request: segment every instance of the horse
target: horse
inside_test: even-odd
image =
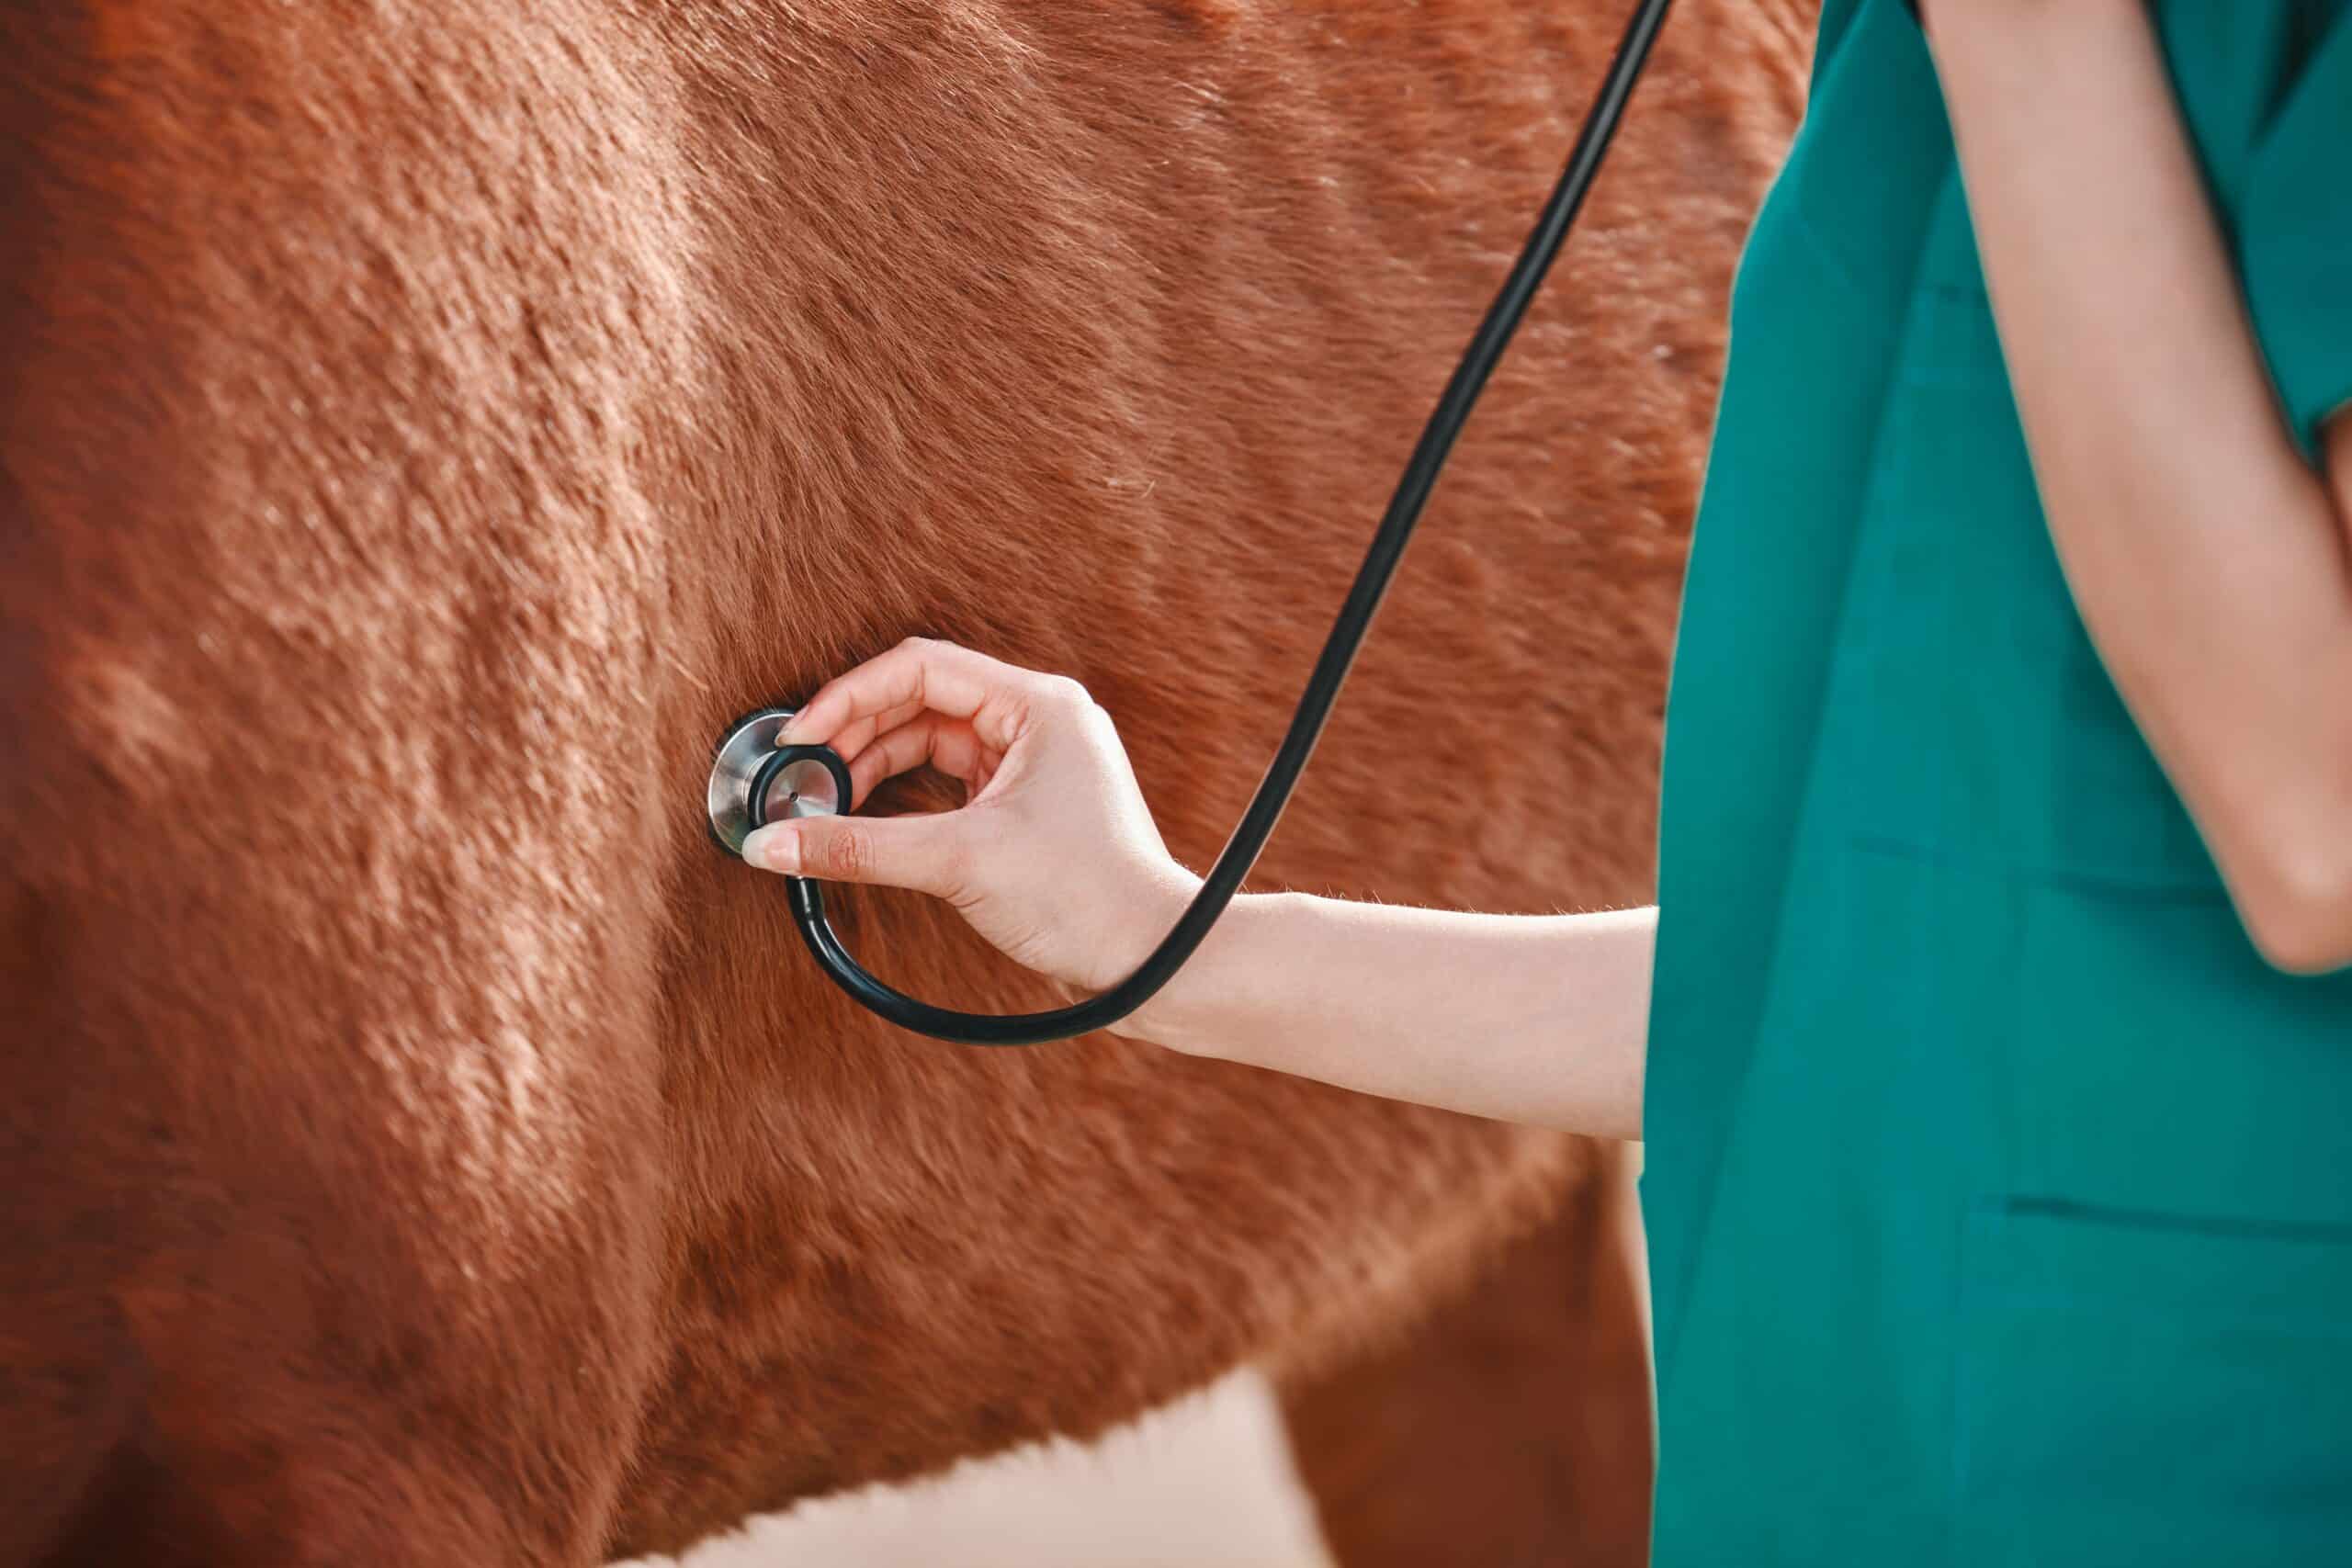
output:
[[[1623,19],[1600,3],[1076,0],[45,0],[0,10],[0,1562],[578,1563],[681,1549],[753,1513],[1055,1434],[1091,1435],[1247,1362],[1273,1370],[1334,1546],[1350,1564],[1429,1558],[1417,1529],[1547,1559],[1640,1560],[1649,1419],[1632,1148],[1436,1112],[1102,1036],[1029,1051],[967,1051],[899,1034],[854,1010],[800,954],[779,888],[714,850],[700,814],[711,744],[729,721],[915,634],[1075,675],[1114,717],[1172,851],[1204,864],[1270,753],[1391,477],[1554,174]],[[1663,40],[1585,220],[1470,428],[1255,886],[1528,912],[1647,897],[1663,674],[1744,229],[1801,112],[1810,27],[1802,0],[1690,0]],[[930,900],[860,889],[837,901],[843,937],[897,985],[978,1010],[1053,1000]],[[952,805],[942,780],[916,774],[881,793],[882,812]]]

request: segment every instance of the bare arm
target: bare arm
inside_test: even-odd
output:
[[[1271,893],[1238,897],[1191,962],[1122,1032],[1190,1053],[1232,1059],[1394,1098],[1603,1136],[1638,1137],[1655,910],[1550,917],[1477,915]],[[1012,666],[951,644],[915,638],[839,676],[813,696],[785,732],[789,741],[831,744],[849,762],[858,802],[886,777],[927,764],[963,782],[968,798],[958,810],[916,817],[813,818],[765,827],[746,841],[745,860],[762,869],[915,888],[947,899],[1000,950],[1077,992],[1099,991],[1126,976],[1171,926],[1200,884],[1165,851],[1108,716],[1073,682]]]
[[[1656,909],[1555,916],[1492,915],[1343,901],[1296,893],[1240,897],[1186,969],[1134,1020],[1136,1033],[1176,1049],[1280,1069],[1371,1093],[1611,1138],[1638,1139]]]
[[[2332,421],[2325,475],[2307,462],[2282,417],[2141,0],[1930,0],[1923,6],[1947,99],[1995,312],[2054,540],[2083,616],[2120,693],[2210,844],[2252,939],[2278,967],[2308,973],[2352,964],[2352,586],[2346,518],[2352,518],[2352,418]]]

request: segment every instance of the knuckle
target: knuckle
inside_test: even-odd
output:
[[[1061,673],[1045,677],[1044,693],[1050,700],[1066,706],[1080,709],[1093,705],[1091,697],[1085,686],[1075,678]]]
[[[814,858],[822,874],[837,880],[849,881],[860,880],[870,868],[872,862],[871,845],[865,834],[858,829],[843,827],[822,837]]]

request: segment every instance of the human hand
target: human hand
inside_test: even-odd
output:
[[[849,766],[855,805],[886,779],[927,764],[964,784],[967,803],[952,811],[894,818],[811,817],[767,825],[745,840],[744,861],[766,871],[916,889],[947,899],[985,939],[1018,962],[1083,993],[1103,990],[1127,976],[1169,931],[1200,884],[1167,852],[1110,717],[1075,681],[1016,667],[949,642],[912,637],[825,683],[791,719],[778,743],[831,745]]]

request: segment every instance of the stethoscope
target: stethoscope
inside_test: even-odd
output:
[[[820,883],[805,877],[786,877],[791,912],[809,951],[835,983],[859,1003],[900,1027],[948,1041],[974,1045],[1028,1045],[1078,1035],[1114,1025],[1151,998],[1192,955],[1243,883],[1288,802],[1454,441],[1581,208],[1665,17],[1670,0],[1640,0],[1557,185],[1427,423],[1296,706],[1293,720],[1244,815],[1189,907],[1159,944],[1129,977],[1099,995],[1061,1009],[1018,1015],[971,1014],[936,1008],[892,988],[859,966],[827,922]],[[736,721],[718,744],[708,784],[707,810],[711,832],[722,848],[739,856],[746,835],[771,820],[837,813],[854,797],[848,768],[830,747],[776,744],[791,709],[766,707]]]

